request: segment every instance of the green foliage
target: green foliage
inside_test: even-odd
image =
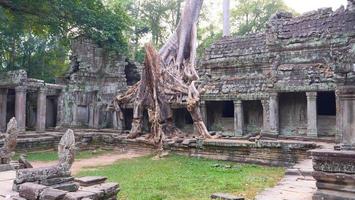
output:
[[[208,199],[211,194],[217,192],[225,192],[244,196],[248,199],[253,199],[257,193],[268,187],[272,187],[280,180],[284,173],[284,169],[234,163],[186,157],[184,156],[170,155],[169,157],[159,160],[152,160],[151,157],[145,157],[127,160],[122,160],[110,166],[87,170],[79,172],[79,176],[107,176],[109,180],[120,184],[121,188],[119,195],[119,199],[153,200],[160,199],[170,200],[197,199]]]
[[[291,9],[287,7],[283,0],[237,0],[237,7],[233,8],[231,13],[232,19],[231,21],[234,33],[239,35],[243,35],[260,31],[264,30],[266,23],[272,15],[278,11],[291,11]]]
[[[31,77],[52,81],[54,77],[62,74],[68,66],[68,57],[70,40],[80,35],[88,37],[107,49],[123,53],[127,52],[127,40],[126,31],[129,27],[130,19],[122,5],[117,4],[109,10],[100,0],[78,0],[70,1],[56,0],[52,1],[32,0],[10,0],[0,2],[0,17],[1,21],[0,26],[0,70],[4,71],[18,69],[26,69]]]

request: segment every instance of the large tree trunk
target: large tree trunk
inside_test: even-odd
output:
[[[142,131],[143,113],[143,109],[148,109],[149,119],[151,126],[151,139],[161,150],[163,140],[166,135],[172,135],[182,133],[172,124],[172,114],[171,103],[183,104],[183,97],[187,97],[186,101],[187,108],[191,115],[194,122],[195,131],[203,138],[211,138],[202,119],[199,106],[199,93],[195,86],[195,81],[199,78],[195,69],[197,40],[197,24],[199,13],[204,0],[187,0],[179,23],[177,29],[158,53],[150,43],[145,46],[146,54],[141,80],[135,85],[125,94],[117,97],[115,100],[117,106],[130,102],[134,102],[134,108],[132,128],[129,137],[134,138],[140,135]]]

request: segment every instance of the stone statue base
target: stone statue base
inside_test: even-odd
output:
[[[314,195],[312,200],[334,199],[355,200],[355,151],[343,150],[313,150],[311,151],[313,162],[313,167],[314,169],[313,176],[317,182],[316,185],[318,189]]]

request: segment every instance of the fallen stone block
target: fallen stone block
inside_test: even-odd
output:
[[[76,192],[70,192],[66,194],[63,200],[81,200],[85,198],[88,199],[94,200],[98,200],[98,197],[96,193],[94,193],[86,191],[78,191]]]
[[[14,169],[12,165],[8,164],[0,164],[0,172],[9,171]]]
[[[63,199],[67,192],[65,191],[60,190],[51,188],[46,188],[48,189],[44,189],[40,195],[39,200],[59,200]]]
[[[85,176],[87,177],[75,178],[75,182],[79,183],[79,185],[85,187],[99,184],[104,183],[107,179],[106,177],[100,176]]]
[[[79,184],[74,182],[70,182],[66,183],[62,183],[50,186],[55,189],[62,190],[69,192],[74,192],[78,190],[79,188]]]
[[[58,184],[70,182],[74,181],[74,177],[60,177],[56,178],[52,178],[39,181],[40,184],[48,186],[56,185]]]
[[[28,200],[37,200],[39,197],[42,191],[43,191],[48,187],[46,186],[45,186],[33,183],[25,183],[21,185],[19,189],[19,193],[20,197],[22,197]]]
[[[83,191],[91,191],[95,192],[101,197],[106,198],[104,199],[111,197],[115,197],[120,190],[119,187],[120,186],[116,183],[103,183],[103,184],[86,187],[82,188]]]
[[[243,197],[239,197],[234,195],[223,193],[215,193],[211,195],[211,199],[227,200],[244,200],[244,198]]]
[[[20,184],[26,182],[34,182],[43,180],[48,179],[62,177],[68,177],[70,176],[70,172],[65,169],[58,166],[52,166],[50,167],[35,168],[27,169],[23,169],[19,170],[16,172],[16,176],[15,183]]]
[[[26,199],[19,196],[13,196],[12,195],[11,200],[26,200]]]
[[[98,188],[91,186],[89,187],[85,187],[80,189],[80,191],[91,192],[96,194],[100,200],[103,199],[104,199],[105,195],[104,191]]]

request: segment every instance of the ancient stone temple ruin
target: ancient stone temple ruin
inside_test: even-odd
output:
[[[203,78],[202,87],[205,92],[202,98],[207,124],[210,130],[219,130],[228,131],[237,136],[259,133],[269,136],[290,137],[332,137],[341,138],[339,114],[339,98],[336,92],[339,86],[353,76],[354,67],[355,43],[354,35],[355,31],[355,14],[352,8],[353,3],[349,2],[348,9],[340,8],[335,11],[328,9],[320,9],[295,18],[289,13],[277,13],[268,22],[265,32],[247,35],[242,37],[225,37],[215,43],[207,50],[200,69],[200,73]]]
[[[59,101],[60,123],[60,127],[103,128],[123,129],[118,125],[112,122],[115,115],[107,111],[107,106],[111,104],[113,97],[118,93],[124,92],[128,86],[133,84],[138,81],[140,77],[138,69],[135,64],[130,62],[116,53],[107,51],[87,39],[79,37],[72,44],[71,67],[65,78],[60,79],[60,83],[66,86],[62,97]]]
[[[58,77],[56,84],[50,84],[40,80],[29,78],[26,72],[22,70],[8,72],[0,75],[0,131],[4,132],[6,129],[6,123],[10,118],[15,116],[18,122],[20,131],[31,130],[42,132],[56,128],[74,127],[77,128],[93,128],[97,129],[102,128],[122,129],[122,125],[113,123],[115,115],[107,110],[117,92],[122,92],[126,90],[128,86],[133,84],[138,81],[140,77],[139,70],[135,63],[129,61],[117,54],[113,54],[104,50],[89,40],[80,37],[73,41],[72,48],[71,65],[69,70],[65,77]]]
[[[26,130],[35,130],[39,132],[43,132],[47,129],[52,129],[56,127],[60,121],[60,117],[57,113],[59,108],[58,99],[61,97],[64,86],[56,84],[48,84],[41,80],[34,79],[27,77],[26,71],[22,70],[12,71],[0,75],[0,131],[4,132],[6,129],[6,124],[12,117],[16,117],[20,133]]]
[[[298,16],[293,16],[289,13],[277,13],[268,21],[265,31],[240,37],[223,37],[206,50],[205,56],[200,60],[199,73],[201,78],[198,87],[201,92],[201,110],[206,124],[209,131],[236,138],[252,136],[260,134],[269,138],[287,138],[324,139],[330,141],[340,141],[342,137],[342,126],[339,113],[342,105],[337,92],[340,86],[347,84],[354,75],[354,38],[355,26],[354,1],[349,1],[347,8],[342,7],[335,11],[328,9],[321,9]],[[0,130],[5,131],[7,121],[12,117],[16,117],[20,131],[31,130],[42,132],[56,128],[80,128],[103,129],[130,130],[133,116],[133,104],[124,105],[122,115],[118,115],[108,109],[117,94],[122,94],[140,79],[141,67],[121,56],[106,50],[88,39],[79,36],[72,44],[71,66],[65,77],[59,77],[55,85],[27,77],[26,71],[13,71],[0,75]],[[192,119],[184,105],[172,105],[175,125],[180,129],[192,132]],[[150,130],[146,120],[146,130]]]
[[[201,98],[201,108],[208,130],[231,136],[247,136],[261,133],[265,136],[290,138],[295,137],[337,139],[341,138],[339,115],[340,102],[336,93],[338,86],[353,76],[354,60],[354,19],[353,2],[349,1],[347,9],[342,7],[335,11],[328,9],[320,9],[295,18],[289,13],[277,13],[267,23],[265,32],[252,34],[241,37],[224,37],[212,45],[206,52],[200,63],[199,70],[201,80],[198,88],[202,91]],[[117,54],[107,51],[85,38],[78,37],[72,44],[71,66],[66,76],[58,79],[57,84],[47,84],[42,81],[28,78],[25,71],[14,71],[1,75],[0,88],[0,130],[5,131],[6,123],[11,117],[16,116],[21,132],[26,129],[41,132],[57,127],[66,127],[127,130],[131,128],[133,105],[125,104],[123,116],[119,116],[107,109],[115,95],[122,93],[140,79],[140,67]],[[184,130],[192,130],[192,120],[184,105],[172,105],[176,126]]]

